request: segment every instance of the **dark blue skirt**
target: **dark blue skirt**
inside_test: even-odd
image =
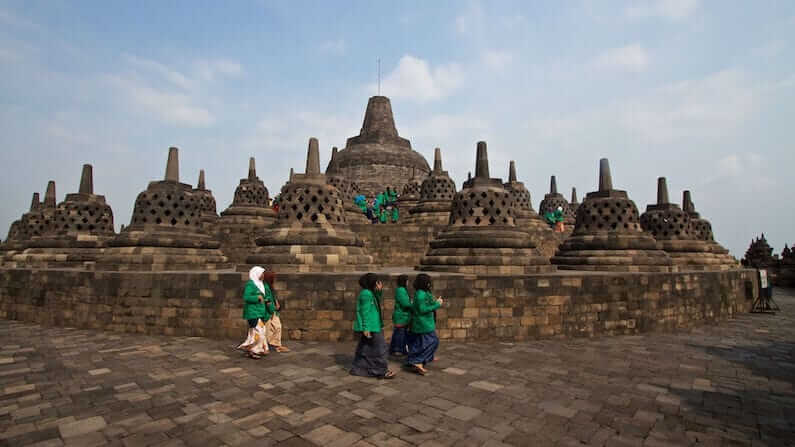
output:
[[[408,332],[406,327],[394,327],[390,344],[390,353],[393,354],[399,353],[402,354],[408,354],[407,345],[407,336]]]
[[[423,334],[416,334],[408,332],[408,351],[407,364],[420,364],[424,365],[432,361],[433,361],[434,355],[439,345],[439,340],[435,331]]]

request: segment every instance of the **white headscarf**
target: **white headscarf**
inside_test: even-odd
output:
[[[264,267],[256,266],[250,269],[249,276],[250,278],[261,292],[265,295],[264,284],[260,278],[265,271]]]

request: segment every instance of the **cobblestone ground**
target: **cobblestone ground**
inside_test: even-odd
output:
[[[232,341],[144,336],[37,326],[0,319],[0,445],[76,446],[107,445],[286,445],[360,446],[511,445],[678,446],[795,445],[795,291],[777,291],[777,299],[783,311],[777,315],[741,315],[734,321],[685,333],[574,340],[552,340],[522,343],[442,344],[438,362],[426,378],[402,371],[394,381],[355,378],[346,373],[353,349],[352,344],[291,343],[294,353],[274,354],[255,362],[234,351]]]

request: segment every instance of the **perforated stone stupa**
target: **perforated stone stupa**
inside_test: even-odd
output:
[[[539,213],[542,217],[547,213],[554,213],[558,207],[562,208],[564,216],[564,223],[567,231],[571,231],[571,226],[575,224],[576,221],[569,209],[569,204],[563,195],[558,192],[556,181],[556,176],[552,175],[550,179],[550,192],[545,195],[539,206]]]
[[[206,189],[205,178],[205,171],[201,168],[199,175],[197,186],[192,192],[199,198],[199,208],[203,229],[209,233],[213,233],[219,217],[217,213],[216,201],[211,190]]]
[[[216,235],[221,243],[225,255],[233,262],[241,264],[256,246],[254,241],[263,229],[274,224],[276,220],[276,214],[270,205],[269,192],[261,179],[257,176],[255,158],[251,157],[249,161],[247,178],[240,178],[239,185],[236,187],[232,204],[222,212],[216,226],[217,230]]]
[[[20,218],[11,224],[5,241],[0,246],[0,263],[4,266],[12,266],[11,264],[7,264],[15,254],[22,251],[25,247],[30,238],[27,229],[26,220],[30,219],[32,215],[40,214],[42,205],[40,200],[40,196],[38,192],[34,192],[28,212],[24,213]]]
[[[576,187],[572,187],[571,198],[568,204],[568,211],[567,215],[572,221],[576,222],[576,217],[578,208],[580,204],[578,203]]]
[[[450,177],[447,171],[442,170],[441,148],[435,148],[434,167],[429,176],[424,179],[421,185],[419,202],[414,208],[410,209],[409,223],[416,224],[446,225],[449,221],[451,207],[452,201],[456,193],[456,188],[455,183]]]
[[[17,264],[41,268],[92,268],[103,252],[108,240],[115,236],[112,209],[106,202],[104,196],[94,194],[93,183],[93,167],[88,164],[83,165],[78,193],[67,194],[65,200],[56,206],[51,224],[40,235],[29,239],[25,251],[12,257]]]
[[[509,163],[509,171],[508,182],[504,183],[504,188],[508,191],[514,203],[514,217],[516,226],[521,229],[525,229],[532,232],[552,233],[550,228],[533,208],[531,195],[529,191],[522,182],[517,181],[515,161],[511,160]]]
[[[696,210],[689,190],[683,191],[683,210],[688,214],[690,222],[690,233],[695,239],[705,241],[710,247],[712,252],[716,254],[726,265],[736,266],[737,262],[729,253],[729,251],[715,241],[711,223],[707,220],[701,217]]]
[[[637,207],[624,191],[613,189],[608,160],[603,158],[600,162],[598,191],[589,193],[580,205],[574,230],[571,236],[565,240],[551,261],[560,269],[614,271],[656,271],[663,272],[671,270],[672,261],[664,251],[658,249],[656,240],[641,229]]]
[[[412,172],[411,177],[403,187],[398,199],[398,204],[401,211],[405,217],[409,217],[411,208],[415,207],[419,202],[422,182],[416,175],[416,168],[412,168]]]
[[[345,147],[333,156],[327,167],[326,176],[341,176],[358,185],[361,193],[370,198],[385,190],[389,186],[401,192],[404,185],[411,174],[412,167],[421,175],[427,174],[430,170],[427,162],[423,156],[411,148],[410,141],[399,136],[395,124],[389,98],[382,96],[374,96],[369,99],[360,134],[348,139]]]
[[[104,255],[97,261],[97,268],[103,270],[134,270],[139,271],[188,270],[212,270],[232,267],[219,249],[219,242],[203,231],[199,197],[193,193],[191,185],[179,182],[179,169],[178,148],[172,147],[169,151],[164,181],[151,181],[146,190],[140,193],[136,199],[130,225],[124,228],[120,234],[110,241]]]
[[[669,202],[669,198],[666,179],[662,177],[658,178],[657,203],[653,205],[648,205],[645,213],[640,216],[641,227],[658,241],[658,247],[667,253],[679,270],[727,270],[736,266],[734,262],[729,263],[720,255],[713,253],[712,247],[706,241],[695,238],[691,232],[691,222],[688,214],[677,205]]]
[[[485,274],[519,274],[554,271],[547,258],[539,255],[529,233],[516,227],[514,212],[516,207],[511,194],[504,186],[500,178],[490,178],[486,142],[478,142],[477,148],[475,177],[465,182],[461,191],[455,194],[448,226],[430,244],[430,248],[420,262],[419,270]]]
[[[279,271],[297,272],[320,272],[353,271],[372,267],[373,258],[364,252],[363,243],[351,230],[347,222],[341,194],[335,187],[327,183],[327,178],[320,170],[318,140],[312,137],[309,142],[305,174],[292,174],[290,181],[282,189],[278,217],[275,225],[262,231],[261,236],[256,239],[257,248],[246,260],[247,264],[270,265]]]

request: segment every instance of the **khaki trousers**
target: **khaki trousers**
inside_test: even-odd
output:
[[[274,347],[278,347],[282,346],[281,339],[282,330],[282,326],[281,321],[278,315],[273,315],[266,324],[266,333],[268,344]]]

